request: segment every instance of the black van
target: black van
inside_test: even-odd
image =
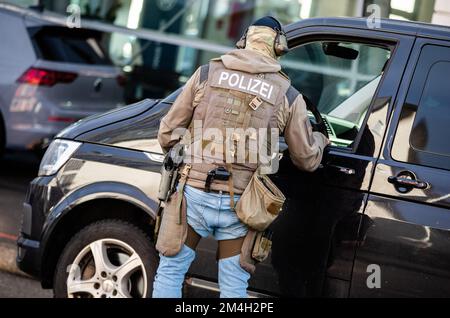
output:
[[[253,297],[275,296],[380,297],[450,297],[450,127],[450,28],[425,24],[383,20],[379,29],[371,29],[365,19],[349,18],[306,19],[288,26],[287,33],[292,50],[281,61],[294,86],[312,101],[320,112],[332,142],[319,169],[313,173],[300,172],[293,166],[286,149],[277,174],[271,177],[288,197],[284,210],[273,226],[273,246],[271,257],[259,266],[250,283],[249,294]],[[163,156],[156,137],[160,121],[178,95],[177,91],[163,100],[146,100],[119,110],[80,121],[59,134],[50,146],[42,162],[38,178],[31,183],[24,207],[23,225],[18,243],[18,265],[24,271],[40,279],[44,288],[53,288],[56,297],[147,297],[151,295],[152,283],[158,260],[151,236],[157,204],[156,196]],[[200,243],[196,260],[190,270],[186,282],[185,295],[215,296],[218,289],[215,256],[216,243],[210,238]]]

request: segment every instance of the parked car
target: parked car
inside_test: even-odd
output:
[[[368,29],[365,19],[349,18],[306,19],[286,27],[291,51],[282,61],[295,86],[310,99],[320,112],[332,142],[319,169],[312,174],[296,170],[285,151],[278,173],[271,177],[286,195],[287,201],[280,216],[273,225],[273,246],[271,257],[259,266],[250,282],[249,293],[253,297],[274,296],[380,297],[450,297],[450,291],[450,128],[450,91],[447,80],[450,69],[450,29],[434,25],[384,20],[380,29]],[[151,234],[157,207],[156,197],[163,155],[156,139],[159,123],[179,94],[179,90],[163,100],[146,100],[119,110],[79,121],[59,134],[49,148],[41,164],[39,175],[31,184],[24,205],[23,225],[18,242],[18,265],[24,271],[40,279],[44,288],[53,288],[57,297],[147,297],[151,295],[152,283],[158,260]],[[189,272],[184,291],[186,295],[215,295],[218,289],[214,239],[205,239],[200,243],[195,261]]]
[[[51,140],[59,131],[82,118],[124,105],[124,77],[121,70],[114,66],[102,47],[101,40],[105,34],[97,31],[85,29],[72,29],[45,19],[45,14],[37,14],[32,11],[5,4],[0,4],[0,28],[9,32],[0,32],[0,41],[2,45],[0,49],[0,151],[5,148],[36,150],[40,148],[46,140]]]

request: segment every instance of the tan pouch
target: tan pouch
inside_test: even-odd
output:
[[[241,249],[240,262],[240,266],[245,270],[253,275],[256,269],[256,264],[265,261],[268,257],[270,253],[272,245],[272,241],[264,237],[264,232],[258,232],[253,230],[249,230],[245,238]]]
[[[177,255],[181,250],[186,240],[188,227],[187,224],[187,209],[186,200],[183,194],[181,206],[181,223],[180,220],[180,211],[178,208],[177,200],[179,195],[182,195],[178,192],[175,192],[170,198],[165,207],[162,216],[161,224],[156,245],[156,249],[163,255],[168,257]]]
[[[245,238],[241,249],[240,260],[240,266],[250,274],[254,274],[256,261],[252,258],[252,253],[254,245],[258,232],[255,231],[250,229],[247,234]]]
[[[267,175],[262,175],[261,176],[258,171],[254,173],[249,184],[242,195],[235,208],[238,218],[245,224],[251,228],[258,231],[264,231],[275,219],[279,214],[282,208],[286,198],[283,194],[270,179]]]
[[[256,236],[256,237],[252,251],[252,258],[258,262],[262,262],[264,261],[268,258],[270,251],[271,251],[272,243],[271,239],[264,237],[264,233],[263,232],[259,232]]]

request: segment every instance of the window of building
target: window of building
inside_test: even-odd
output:
[[[409,20],[413,17],[411,15],[415,12],[416,0],[391,0],[391,16],[393,16],[400,17]]]

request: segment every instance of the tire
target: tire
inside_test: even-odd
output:
[[[154,244],[148,235],[136,226],[121,220],[104,220],[89,225],[78,232],[65,247],[57,264],[54,279],[54,298],[90,298],[151,297],[154,278],[159,260]],[[95,255],[95,259],[93,251],[97,251]]]

